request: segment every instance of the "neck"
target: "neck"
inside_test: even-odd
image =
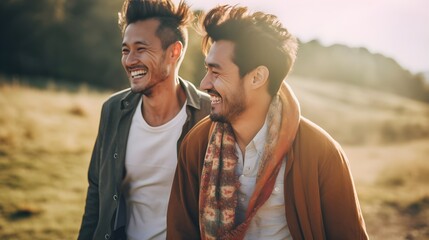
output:
[[[257,101],[253,101],[249,103],[247,109],[238,117],[233,121],[231,123],[236,139],[242,153],[244,154],[246,146],[247,146],[259,131],[262,127],[265,121],[266,117],[271,101],[271,96],[268,94],[262,97],[255,97],[251,99],[257,99]]]
[[[160,84],[157,85],[150,96],[143,95],[142,113],[145,120],[150,126],[159,126],[165,124],[176,116],[182,107],[186,99],[185,93],[181,87],[177,76],[173,79],[167,79]]]

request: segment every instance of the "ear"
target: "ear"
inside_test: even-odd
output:
[[[252,71],[252,74],[251,85],[253,89],[259,88],[263,86],[268,82],[269,72],[268,68],[266,66],[260,65],[262,66],[259,66]]]
[[[173,60],[176,62],[181,56],[182,54],[183,46],[181,42],[179,41],[177,41],[173,43],[168,47],[168,56]]]

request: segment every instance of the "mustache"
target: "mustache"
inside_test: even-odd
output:
[[[141,69],[148,70],[148,67],[146,65],[142,64],[142,65],[133,66],[129,67],[126,68],[130,71],[131,71],[135,69]]]
[[[207,93],[212,95],[216,95],[220,96],[220,94],[214,89],[211,89],[207,90]]]

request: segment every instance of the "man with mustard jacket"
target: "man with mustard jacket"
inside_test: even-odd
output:
[[[322,129],[300,115],[299,105],[291,89],[283,82],[295,59],[297,45],[296,40],[282,25],[275,16],[259,12],[251,14],[243,7],[220,6],[208,12],[202,22],[206,35],[203,42],[205,47],[211,47],[206,57],[207,74],[199,86],[211,96],[211,114],[192,129],[184,139],[179,154],[178,164],[171,193],[167,217],[167,239],[306,239],[368,239],[365,226],[347,159],[339,144]]]

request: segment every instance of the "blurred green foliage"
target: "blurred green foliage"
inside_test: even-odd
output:
[[[120,41],[121,37],[116,18],[121,2],[94,0],[90,1],[80,0],[69,1],[61,0],[40,0],[36,1],[16,0],[1,0],[0,5],[0,26],[2,30],[0,58],[0,71],[8,75],[33,76],[41,76],[79,82],[87,82],[97,85],[103,85],[111,87],[118,87],[124,84],[122,69],[119,63]]]
[[[0,73],[13,76],[21,76],[44,77],[78,83],[86,83],[107,88],[119,89],[128,86],[120,61],[121,41],[121,34],[117,22],[117,14],[121,7],[122,1],[82,0],[67,1],[63,0],[40,0],[36,1],[16,0],[1,0],[0,5],[0,27],[2,34],[0,41]],[[191,29],[190,45],[180,73],[184,77],[198,83],[201,77],[204,70],[203,57],[199,49],[200,39],[195,32]],[[188,64],[191,58],[193,63]]]

